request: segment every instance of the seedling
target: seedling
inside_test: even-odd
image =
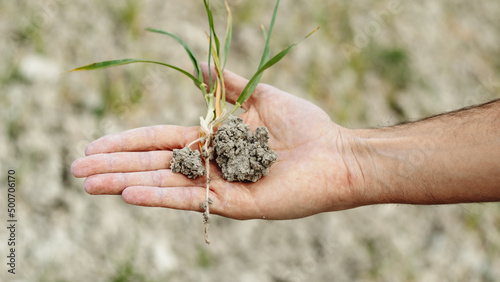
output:
[[[248,126],[242,124],[240,120],[232,117],[235,111],[248,100],[256,88],[265,70],[271,67],[285,57],[300,41],[289,46],[272,57],[269,45],[280,1],[277,0],[268,31],[262,25],[262,31],[265,42],[264,50],[257,70],[241,93],[232,109],[226,109],[226,92],[223,74],[229,53],[232,35],[232,17],[230,8],[226,0],[225,4],[227,11],[227,27],[223,47],[215,31],[213,14],[208,0],[203,0],[208,19],[209,29],[207,33],[208,47],[209,85],[205,84],[200,64],[195,54],[182,39],[171,33],[159,29],[147,28],[148,31],[169,36],[181,44],[191,59],[194,69],[194,75],[187,71],[173,65],[152,60],[126,59],[106,61],[95,63],[74,69],[71,71],[93,70],[135,63],[149,63],[161,65],[175,70],[190,78],[201,91],[207,107],[206,117],[200,117],[200,137],[181,150],[175,149],[171,169],[175,172],[180,172],[191,178],[195,178],[206,173],[206,200],[199,205],[204,211],[203,215],[205,226],[205,241],[209,245],[208,232],[210,220],[210,206],[213,201],[209,198],[210,184],[210,160],[214,159],[214,150],[217,154],[217,161],[223,172],[223,176],[229,181],[256,181],[262,176],[267,174],[269,168],[278,156],[267,146],[268,133],[266,128],[258,128],[255,136],[249,132]],[[259,157],[252,157],[251,161],[247,160],[248,166],[254,167],[253,163],[258,162],[261,168],[251,169],[252,175],[244,174],[242,176],[224,172],[226,168],[225,163],[232,153],[223,145],[226,141],[228,134],[217,135],[218,132],[228,132],[232,130],[230,126],[237,128],[237,134],[245,135],[250,146],[259,147]],[[197,144],[201,152],[191,150],[191,146]],[[230,117],[229,125],[218,126]],[[319,29],[318,27],[303,39],[307,38]],[[249,158],[249,157],[238,155],[239,158]],[[204,169],[201,161],[201,157],[205,164]],[[210,68],[213,63],[215,72]],[[214,145],[214,143],[222,144],[222,146]]]

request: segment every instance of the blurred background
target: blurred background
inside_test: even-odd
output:
[[[171,39],[143,31],[147,27],[159,28],[181,35],[201,58],[206,54],[206,21],[202,1],[160,1],[154,0],[86,1],[44,0],[40,1],[0,1],[0,171],[5,189],[8,169],[16,169],[18,218],[17,275],[7,275],[7,230],[0,231],[1,281],[346,281],[498,281],[500,274],[500,204],[495,203],[425,207],[396,205],[373,206],[290,221],[238,221],[215,217],[211,227],[212,246],[204,245],[202,214],[163,209],[128,206],[117,196],[90,196],[83,191],[83,180],[72,178],[70,164],[82,155],[86,144],[101,136],[137,127],[161,124],[197,125],[199,116],[205,111],[202,96],[189,80],[171,70],[151,65],[133,65],[92,72],[67,73],[63,71],[98,61],[123,58],[143,58],[171,63],[190,70],[191,63],[181,46]],[[301,38],[320,24],[320,30],[264,75],[263,81],[315,103],[327,111],[334,121],[348,128],[381,127],[500,98],[500,2],[491,0],[468,1],[340,0],[286,0],[280,7],[271,47],[276,52]],[[234,16],[233,44],[227,68],[248,78],[256,70],[264,44],[259,25],[269,23],[275,1],[253,1],[229,0]],[[225,10],[222,1],[212,1],[219,33],[225,32]],[[7,192],[0,192],[1,219],[6,221]]]

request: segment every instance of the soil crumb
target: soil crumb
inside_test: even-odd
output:
[[[256,129],[255,136],[250,130],[249,126],[243,123],[242,119],[235,117],[228,117],[228,123],[220,126],[214,139],[214,146],[217,157],[216,161],[218,165],[222,170],[223,178],[229,181],[248,181],[255,182],[263,176],[268,175],[270,166],[277,160],[277,154],[269,148],[268,142],[269,138],[267,127],[260,127]]]
[[[188,177],[188,178],[195,179],[200,176],[204,175],[205,169],[201,161],[201,155],[199,151],[194,151],[187,147],[182,149],[173,149],[173,158],[171,162],[171,171],[177,173],[181,173]]]

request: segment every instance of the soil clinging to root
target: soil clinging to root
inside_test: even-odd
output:
[[[229,117],[227,123],[220,126],[213,140],[213,145],[216,156],[216,163],[220,167],[224,179],[231,182],[235,181],[246,182],[244,181],[256,182],[262,177],[268,174],[270,166],[277,160],[277,154],[268,146],[269,135],[266,127],[258,127],[254,135],[250,130],[249,126],[243,123],[242,119],[235,117]],[[189,147],[181,149],[175,149],[173,152],[173,158],[171,164],[172,172],[181,173],[190,178],[195,179],[200,176],[204,175],[206,170],[202,164],[200,151],[192,151]]]
[[[277,160],[277,154],[268,146],[269,135],[266,127],[258,127],[254,135],[250,130],[249,126],[243,123],[242,119],[235,117],[228,117],[228,123],[220,126],[214,138],[214,145],[216,156],[216,161],[222,172],[224,178],[228,181],[248,181],[255,182],[269,173],[269,168]]]
[[[199,151],[194,151],[187,147],[181,149],[173,149],[173,158],[171,164],[171,171],[177,173],[181,173],[190,178],[195,179],[200,176],[204,175],[205,169],[201,161],[201,156]]]

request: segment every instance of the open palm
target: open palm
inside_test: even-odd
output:
[[[228,182],[223,179],[219,170],[214,164],[211,168],[210,197],[213,201],[211,213],[238,219],[264,218],[269,219],[287,219],[304,217],[322,212],[356,207],[355,173],[351,168],[350,144],[355,138],[351,131],[332,122],[326,113],[313,104],[267,85],[260,84],[251,97],[243,106],[245,112],[239,117],[254,130],[259,126],[267,126],[270,136],[269,145],[278,155],[277,161],[270,169],[269,175],[254,183]],[[89,144],[86,150],[86,157],[76,160],[71,167],[75,177],[87,177],[84,186],[89,194],[121,194],[125,202],[137,205],[201,211],[200,205],[205,199],[206,176],[192,180],[180,174],[172,173],[169,168],[173,149],[183,148],[198,137],[199,127],[183,127],[165,125],[135,129],[103,137]],[[248,81],[228,71],[224,71],[228,102],[234,102]],[[207,74],[207,68],[204,64],[203,69]]]

